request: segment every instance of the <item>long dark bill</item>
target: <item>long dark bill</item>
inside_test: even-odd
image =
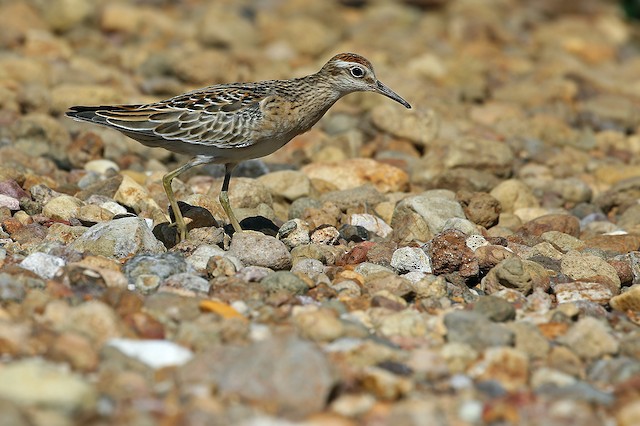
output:
[[[392,90],[381,82],[377,80],[377,91],[382,94],[399,103],[406,107],[407,109],[411,109],[411,105],[405,100]]]

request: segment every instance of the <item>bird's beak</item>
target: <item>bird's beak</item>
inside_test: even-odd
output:
[[[405,100],[392,90],[381,82],[377,81],[376,89],[375,90],[379,93],[386,96],[395,101],[401,104],[407,108],[407,109],[411,109],[411,105]]]

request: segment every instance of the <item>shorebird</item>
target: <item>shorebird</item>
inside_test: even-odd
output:
[[[187,228],[171,186],[172,179],[191,168],[208,163],[225,164],[225,174],[219,200],[235,232],[243,231],[229,204],[228,189],[232,171],[242,161],[262,157],[275,152],[296,136],[309,130],[339,98],[354,92],[376,92],[396,101],[410,109],[409,103],[377,79],[370,61],[355,53],[341,53],[330,59],[318,72],[304,77],[286,80],[271,80],[249,83],[220,84],[188,92],[156,103],[132,105],[90,106],[74,106],[65,114],[74,119],[110,127],[147,146],[163,148],[176,153],[193,155],[192,160],[163,176],[163,185],[173,212],[180,240],[186,240]]]

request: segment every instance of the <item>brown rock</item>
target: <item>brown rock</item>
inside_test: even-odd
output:
[[[501,209],[500,202],[495,198],[489,194],[480,192],[472,193],[464,191],[456,194],[457,198],[460,202],[467,217],[471,221],[488,229],[498,223],[498,220]]]
[[[625,234],[623,235],[600,235],[589,238],[584,241],[586,247],[600,249],[613,254],[623,254],[640,250],[640,235],[636,234]]]
[[[435,236],[428,244],[426,251],[430,258],[434,275],[444,274],[457,272],[462,277],[468,278],[479,275],[479,266],[473,252],[466,244],[466,235],[459,231],[451,229],[443,232]]]
[[[625,292],[612,298],[609,303],[612,308],[616,310],[624,312],[629,311],[636,312],[640,312],[640,285],[637,284],[629,288],[626,292]]]
[[[508,258],[515,257],[517,255],[505,247],[498,245],[485,245],[477,248],[474,254],[482,271],[488,271],[502,261]]]
[[[580,226],[579,219],[574,216],[562,214],[548,214],[532,220],[524,224],[517,232],[521,234],[528,235],[540,236],[544,233],[550,231],[556,231],[565,233],[575,237],[578,237],[580,233]]]
[[[310,179],[320,179],[325,180],[335,185],[338,189],[342,190],[359,187],[368,183],[372,184],[379,192],[384,193],[402,191],[406,189],[409,182],[408,175],[399,168],[370,159],[351,159],[336,163],[312,163],[302,168],[302,172],[306,174]]]

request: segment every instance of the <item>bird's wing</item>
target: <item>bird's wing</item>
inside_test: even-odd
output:
[[[154,141],[157,146],[160,140],[170,141],[177,140],[195,145],[215,146],[219,148],[227,148],[240,147],[253,144],[250,135],[253,128],[252,124],[261,118],[260,102],[270,95],[264,85],[238,84],[236,85],[219,85],[183,94],[167,100],[145,105],[123,105],[90,107],[80,106],[72,107],[66,115],[79,120],[92,122],[114,128],[143,143]]]

